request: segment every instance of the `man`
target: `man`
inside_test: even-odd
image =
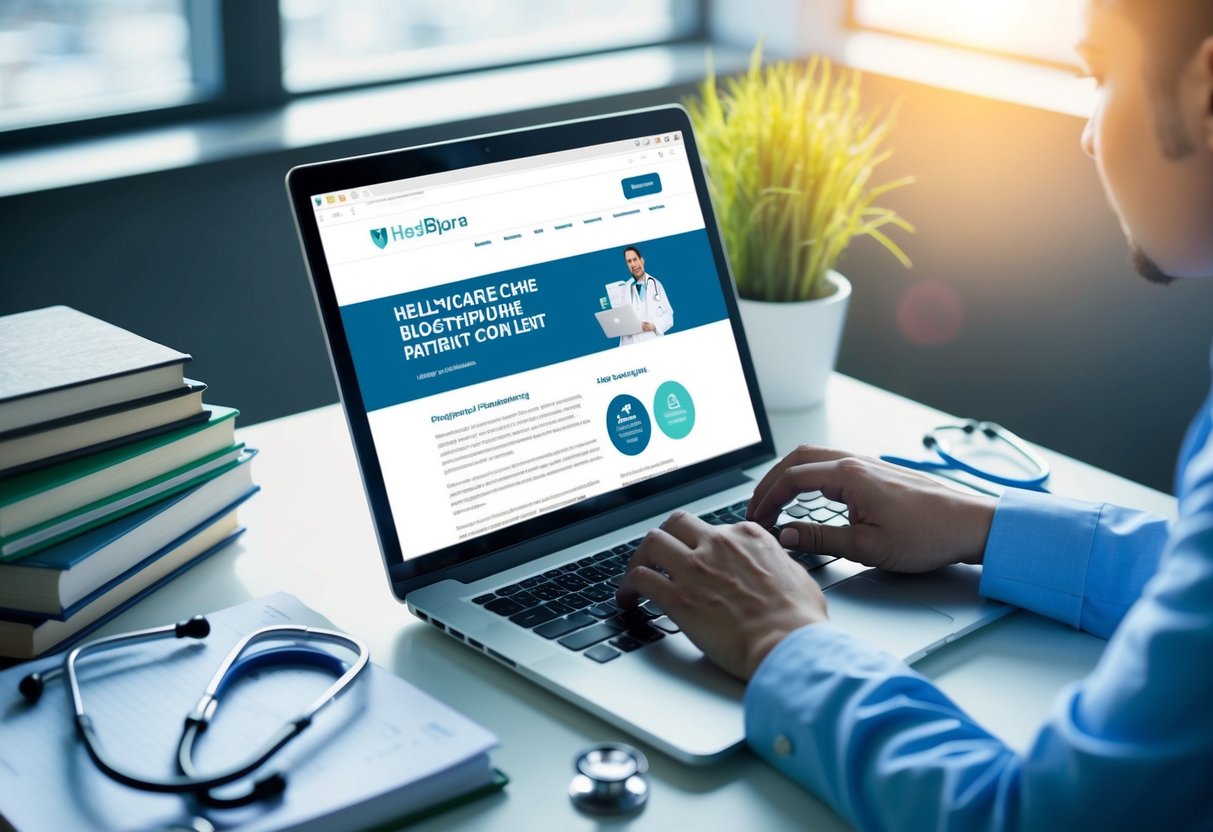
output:
[[[636,246],[630,246],[624,250],[625,262],[632,277],[611,299],[612,306],[631,305],[642,324],[642,332],[625,336],[620,337],[620,346],[645,341],[664,335],[673,325],[673,311],[666,295],[664,287],[657,279],[646,272],[644,259]]]
[[[632,605],[641,594],[654,599],[715,662],[749,683],[745,700],[747,741],[758,754],[830,803],[841,815],[862,829],[1213,829],[1213,609],[1213,395],[1194,420],[1183,447],[1177,484],[1179,519],[1173,526],[1146,513],[1010,489],[1000,500],[964,495],[908,471],[845,453],[805,446],[790,454],[760,481],[748,509],[753,523],[713,528],[682,512],[646,536],[618,593],[621,605]],[[1155,282],[1213,274],[1213,3],[1208,0],[1089,0],[1081,57],[1099,86],[1097,105],[1081,143],[1094,160],[1144,276]],[[1111,638],[1093,674],[1064,690],[1027,754],[1012,752],[913,670],[828,623],[826,604],[816,584],[785,556],[780,544],[901,571],[923,571],[954,562],[984,563],[981,592]],[[850,529],[794,523],[773,537],[763,530],[793,494],[817,489],[850,507]]]

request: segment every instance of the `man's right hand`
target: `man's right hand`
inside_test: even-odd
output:
[[[925,572],[955,563],[981,563],[997,499],[963,493],[913,471],[873,459],[804,444],[776,464],[761,480],[750,502],[746,517],[768,528],[776,522],[782,507],[798,493],[820,491],[829,499],[848,505],[850,527],[826,526],[810,522],[795,522],[783,525],[779,540],[787,549],[836,555],[867,565],[900,572]]]

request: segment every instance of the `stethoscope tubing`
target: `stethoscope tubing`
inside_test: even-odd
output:
[[[966,420],[960,425],[942,425],[928,431],[923,440],[924,446],[937,454],[941,461],[911,459],[894,455],[883,455],[879,457],[884,461],[914,470],[935,473],[950,471],[959,471],[998,485],[1048,493],[1046,483],[1051,473],[1049,464],[1037,454],[1018,436],[995,423],[971,420]],[[968,434],[979,432],[991,439],[995,439],[1004,443],[1036,470],[1034,475],[1022,477],[1005,476],[973,466],[952,454],[949,446],[939,434],[952,430],[960,430]]]
[[[652,283],[653,292],[650,298],[655,301],[660,301],[661,289],[659,280],[647,274],[643,282],[646,286]],[[630,288],[631,296],[635,298],[638,303],[641,300],[638,288],[641,282],[633,279],[630,284]]]
[[[337,698],[369,664],[369,649],[357,638],[335,631],[298,625],[277,625],[260,628],[239,640],[222,661],[193,710],[186,716],[176,753],[180,776],[157,780],[131,775],[112,763],[105,754],[91,717],[87,714],[76,671],[76,664],[83,655],[172,636],[202,639],[209,633],[209,625],[200,615],[186,622],[103,638],[70,650],[59,670],[48,672],[35,680],[38,687],[58,675],[64,675],[70,691],[76,732],[92,762],[108,777],[131,788],[156,793],[192,793],[209,805],[227,807],[241,806],[283,791],[286,778],[276,772],[255,782],[247,793],[226,799],[210,795],[209,791],[248,777],[266,764],[277,752],[309,726],[317,713]],[[286,722],[246,762],[214,775],[201,776],[193,762],[193,746],[217,711],[222,695],[232,682],[243,675],[268,665],[307,664],[331,671],[339,677],[298,716]],[[300,645],[300,640],[318,641],[343,647],[358,655],[349,665],[330,652]],[[248,653],[249,648],[260,641],[292,639],[292,643]],[[25,680],[21,690],[28,697]]]

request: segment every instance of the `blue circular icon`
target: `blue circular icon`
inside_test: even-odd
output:
[[[651,419],[643,404],[634,396],[623,394],[615,397],[609,405],[606,416],[607,432],[616,449],[624,454],[632,456],[640,454],[646,448],[651,436]]]
[[[689,391],[677,381],[667,381],[658,387],[654,400],[654,415],[660,430],[672,439],[681,439],[689,435],[695,423],[695,406]]]

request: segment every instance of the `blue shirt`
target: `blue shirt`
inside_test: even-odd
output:
[[[757,754],[823,799],[859,829],[966,830],[1213,829],[1213,607],[1213,393],[1187,432],[1177,476],[1179,517],[1174,525],[1148,513],[1010,489],[999,501],[984,556],[981,592],[1110,639],[1093,673],[1062,691],[1026,754],[1017,753],[981,727],[930,682],[899,661],[828,623],[804,627],[785,638],[763,661],[745,692],[746,739]]]

